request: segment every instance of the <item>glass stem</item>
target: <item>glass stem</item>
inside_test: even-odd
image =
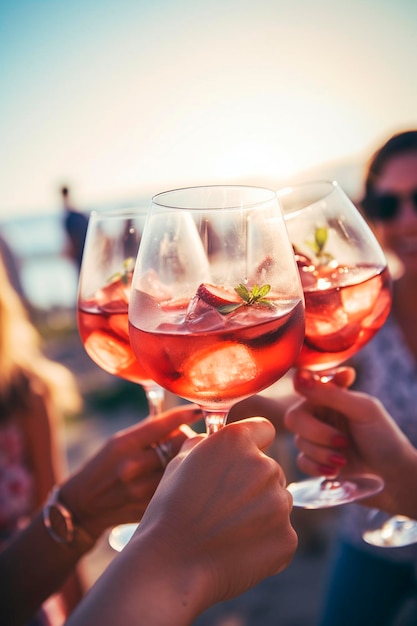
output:
[[[218,431],[224,427],[227,420],[228,410],[219,411],[203,409],[203,413],[206,426],[206,431],[208,435],[212,434]]]
[[[155,383],[151,385],[144,386],[144,389],[148,403],[149,416],[155,416],[160,413],[163,409],[163,405],[165,397],[165,391],[162,387]]]
[[[330,370],[318,371],[313,371],[313,378],[323,383],[328,383],[332,381],[336,373],[336,369],[328,369]]]
[[[320,485],[320,489],[324,492],[328,492],[328,493],[337,489],[340,489],[341,484],[336,475],[333,477],[323,477]]]
[[[346,433],[347,426],[346,420],[342,414],[330,409],[323,407],[316,409],[316,417],[325,423],[332,425]],[[325,494],[332,496],[335,492],[341,488],[341,484],[337,477],[337,473],[334,474],[336,475],[323,477],[320,487],[321,491]],[[331,369],[324,371],[314,372],[314,378],[324,383],[332,382],[336,371]]]

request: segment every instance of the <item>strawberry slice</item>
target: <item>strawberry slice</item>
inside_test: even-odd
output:
[[[310,335],[306,329],[305,344],[312,349],[326,353],[330,353],[343,352],[353,347],[358,339],[361,331],[361,327],[359,323],[351,323],[340,329],[336,332],[326,334]]]
[[[115,280],[99,289],[96,294],[97,304],[101,310],[110,313],[122,312],[127,310],[129,299],[130,283],[124,281],[120,278]]]
[[[233,291],[226,288],[206,283],[201,283],[197,290],[197,296],[207,304],[212,307],[217,308],[231,304],[242,304],[243,302],[239,295],[233,290]]]
[[[116,300],[106,301],[99,305],[100,310],[106,313],[111,314],[122,314],[128,312],[128,303],[123,299],[118,299]]]

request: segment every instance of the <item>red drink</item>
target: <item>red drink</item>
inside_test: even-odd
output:
[[[349,267],[329,265],[317,266],[299,264],[305,298],[305,315],[306,325],[304,345],[296,363],[296,367],[314,370],[321,370],[334,367],[345,361],[365,345],[376,333],[384,323],[389,313],[391,302],[391,280],[387,268],[380,268],[368,265]]]
[[[123,280],[117,280],[99,290],[94,298],[80,302],[78,308],[78,324],[80,335],[86,351],[92,360],[104,370],[122,378],[141,385],[145,385],[152,382],[149,377],[137,361],[130,345],[128,326],[128,303],[131,275],[129,279],[125,276]]]
[[[143,292],[132,292],[132,301],[130,313],[130,338],[133,349],[138,359],[144,361],[152,378],[175,394],[202,405],[220,409],[230,407],[235,401],[259,392],[280,378],[293,364],[302,344],[304,332],[304,317],[303,306],[300,300],[288,300],[270,299],[271,307],[261,305],[241,306],[236,310],[222,315],[216,307],[195,297],[190,301],[172,301],[159,302]]]

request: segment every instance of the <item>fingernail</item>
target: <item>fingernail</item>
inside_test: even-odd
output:
[[[329,462],[334,465],[340,466],[341,467],[345,466],[347,462],[346,458],[341,455],[337,454],[333,454],[329,456]]]

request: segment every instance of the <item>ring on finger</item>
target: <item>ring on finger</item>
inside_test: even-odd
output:
[[[173,454],[172,453],[172,446],[170,440],[165,442],[161,442],[157,443],[152,446],[156,453],[163,469],[164,469],[172,458]]]

